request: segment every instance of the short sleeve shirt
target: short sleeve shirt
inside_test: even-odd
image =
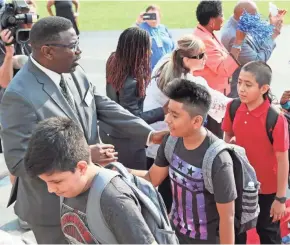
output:
[[[31,54],[32,50],[31,51],[31,46],[27,44],[19,45],[20,44],[16,44],[14,45],[15,49],[15,55],[21,55],[21,54],[29,56]],[[0,40],[0,67],[3,63],[5,58],[5,53],[6,53],[4,44]],[[15,69],[14,71],[14,75],[19,71]]]
[[[222,126],[223,130],[228,133],[232,133],[236,138],[236,144],[243,147],[245,150],[250,163],[254,168],[256,172],[258,181],[261,183],[261,194],[272,194],[277,192],[277,168],[278,164],[275,152],[286,152],[289,148],[289,137],[288,124],[286,119],[281,113],[279,116],[276,124],[273,130],[273,146],[270,142],[266,131],[266,119],[268,110],[270,106],[269,100],[265,100],[260,106],[250,112],[245,104],[243,102],[236,112],[233,124],[229,114],[230,103],[228,104],[224,120]]]
[[[119,244],[152,244],[155,240],[141,213],[141,208],[135,196],[130,188],[124,182],[119,176],[113,178],[103,191],[100,202],[103,216],[108,226],[114,235]],[[88,226],[86,214],[86,209],[89,192],[89,190],[74,198],[65,199],[61,211],[61,223],[62,229],[68,241],[72,244],[94,244],[98,243],[97,239],[92,234]]]
[[[204,183],[204,177],[202,173],[202,164],[205,154],[211,143],[217,139],[212,133],[208,131],[207,136],[199,147],[193,150],[187,150],[184,146],[182,138],[178,139],[170,164],[166,159],[164,151],[167,138],[165,138],[158,151],[155,164],[160,167],[165,167],[169,166],[169,173],[173,196],[173,202],[170,217],[179,239],[189,244],[196,243],[217,243],[219,220],[219,215],[216,207],[216,203],[228,203],[234,201],[237,196],[234,176],[232,159],[227,151],[221,152],[214,160],[212,171],[212,178],[214,189],[214,195],[209,193],[205,188]]]
[[[28,56],[31,52],[31,47],[28,45],[24,45],[20,46],[19,44],[15,44],[15,55],[24,54]],[[5,58],[5,53],[6,53],[4,44],[0,40],[0,65],[1,67],[3,63]],[[3,95],[5,91],[5,89],[1,87],[0,88],[0,102],[1,102]],[[14,69],[14,75],[13,73],[14,77],[19,70],[18,69]]]

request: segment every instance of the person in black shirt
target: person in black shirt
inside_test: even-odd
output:
[[[52,6],[55,5],[55,10],[56,14],[55,15],[57,16],[63,17],[70,20],[72,23],[77,35],[79,36],[79,30],[77,20],[78,16],[79,2],[78,0],[48,0],[47,5],[47,10],[50,16],[53,16],[54,14],[53,13],[51,9]],[[73,7],[72,5],[76,6],[75,7],[75,12],[73,11]]]

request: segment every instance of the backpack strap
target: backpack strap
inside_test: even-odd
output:
[[[129,173],[128,172],[124,165],[118,162],[114,162],[107,165],[106,164],[106,168],[116,168],[119,172],[121,175],[123,180],[131,189],[137,198],[150,212],[154,218],[158,225],[158,227],[165,227],[167,224],[166,220],[163,217],[156,206],[149,197],[142,192],[137,186],[137,181],[135,176]],[[146,181],[145,179],[139,178],[138,181]],[[153,187],[155,191],[155,189],[153,186],[152,189]]]
[[[206,152],[203,160],[202,167],[202,172],[203,172],[205,188],[212,194],[214,193],[213,185],[212,180],[212,167],[214,160],[218,154],[222,151],[230,148],[223,140],[219,139],[218,139],[212,143]]]
[[[175,147],[177,143],[178,139],[178,137],[174,137],[170,135],[168,136],[170,137],[168,137],[165,145],[164,152],[166,158],[169,163],[171,162]]]
[[[109,228],[103,216],[100,203],[101,199],[101,195],[106,187],[114,177],[120,175],[118,172],[103,168],[101,168],[100,172],[96,175],[92,183],[88,198],[86,212],[88,225],[91,232],[98,242],[102,244],[118,244],[117,240],[116,240],[114,235]]]
[[[230,118],[233,123],[235,116],[235,115],[237,111],[241,104],[241,102],[239,98],[235,98],[237,99],[233,99],[233,100],[230,104],[229,108],[229,112]]]
[[[268,110],[266,120],[266,129],[267,135],[271,143],[272,145],[273,143],[273,129],[274,129],[278,119],[279,115],[279,114],[275,108],[271,105]]]
[[[119,174],[127,179],[132,179],[134,176],[128,172],[127,168],[122,164],[118,162],[112,162],[108,164],[104,167],[107,169],[113,170],[116,169],[119,173]]]
[[[62,196],[60,196],[60,209],[61,211],[62,207],[64,201],[64,197]]]

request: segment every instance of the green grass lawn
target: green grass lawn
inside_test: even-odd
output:
[[[93,1],[81,1],[79,22],[81,31],[106,30],[120,30],[132,25],[141,11],[144,11],[147,6],[153,3],[158,5],[161,7],[162,17],[162,23],[171,28],[193,28],[196,24],[195,10],[198,3],[198,1],[173,1],[150,1]],[[231,15],[236,1],[225,1],[223,3],[224,15],[227,20]],[[285,21],[286,25],[290,23],[290,1],[272,1],[280,8],[286,8],[289,12],[286,16]],[[268,11],[269,1],[257,1],[260,13],[267,19]],[[37,4],[39,13],[41,17],[47,16],[46,5],[46,1],[38,1]]]

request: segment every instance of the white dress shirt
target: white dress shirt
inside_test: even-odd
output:
[[[31,56],[30,55],[31,60],[35,66],[36,66],[48,76],[55,84],[61,93],[62,93],[62,90],[59,84],[60,84],[61,79],[61,75],[53,71],[46,68],[41,65]],[[74,102],[74,97],[69,88],[68,86],[68,92],[70,97]],[[70,81],[65,81],[68,82]]]

